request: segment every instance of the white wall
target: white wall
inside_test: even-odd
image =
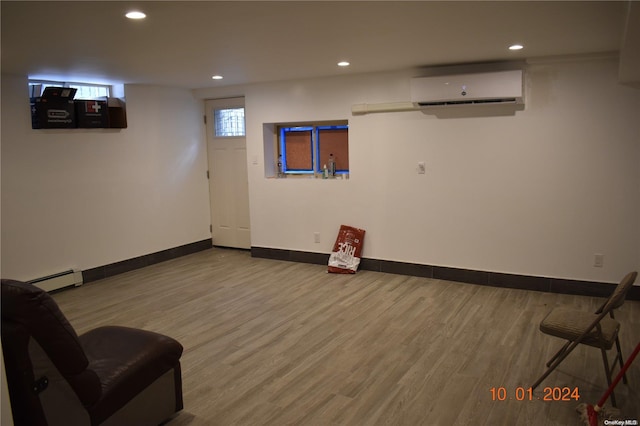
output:
[[[1,187],[2,277],[26,280],[72,268],[87,269],[209,238],[209,209],[206,152],[202,121],[202,105],[188,90],[138,85],[125,86],[128,129],[81,129],[31,130],[26,77],[3,75],[2,80]]]
[[[249,164],[252,246],[329,253],[341,223],[367,229],[363,257],[489,271],[585,280],[616,282],[628,271],[640,269],[640,91],[618,84],[616,59],[575,60],[528,64],[526,109],[513,116],[441,119],[418,111],[351,116],[352,104],[408,101],[411,72],[402,72],[275,83],[194,91],[200,99],[242,94],[246,95],[247,121],[247,150],[249,159],[263,156],[263,123],[312,120],[349,119],[351,178],[343,181],[265,179],[264,163]],[[593,268],[593,257],[597,253],[605,254],[604,268]],[[426,161],[427,175],[417,175],[417,161]],[[313,232],[321,233],[321,244],[313,243]]]
[[[2,248],[2,276],[26,280],[68,268],[88,269],[210,237],[205,145],[200,99],[246,95],[252,246],[329,253],[341,223],[367,229],[363,256],[370,258],[541,276],[615,282],[627,271],[640,268],[640,91],[617,84],[616,60],[539,62],[528,65],[526,109],[508,117],[460,118],[442,119],[416,111],[351,116],[352,104],[408,101],[410,71],[262,84],[195,91],[136,85],[126,86],[129,128],[121,130],[31,130],[25,77],[2,76]],[[266,179],[263,161],[254,166],[252,158],[263,158],[263,122],[349,119],[351,178],[343,181]],[[605,254],[605,268],[592,267],[594,253]],[[426,161],[427,175],[416,174],[417,161]],[[313,243],[313,232],[321,233],[321,244]]]

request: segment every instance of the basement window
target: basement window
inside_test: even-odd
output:
[[[282,177],[299,175],[314,176],[323,176],[324,167],[330,168],[330,157],[335,161],[335,175],[341,177],[349,174],[348,137],[348,125],[346,121],[339,122],[317,122],[276,125],[277,143],[276,157],[277,171],[277,177]]]
[[[79,100],[92,100],[111,96],[112,88],[110,85],[95,84],[78,82],[66,82],[39,80],[29,80],[29,97],[40,97],[46,87],[67,87],[77,89],[74,99]]]

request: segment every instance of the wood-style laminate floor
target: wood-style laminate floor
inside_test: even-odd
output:
[[[143,328],[173,336],[185,346],[182,361],[184,409],[168,422],[168,426],[235,425],[582,425],[575,408],[578,402],[595,403],[606,388],[601,356],[597,348],[579,347],[534,393],[532,402],[515,400],[518,387],[528,388],[543,371],[545,362],[563,343],[538,331],[538,323],[551,308],[562,305],[594,311],[603,299],[481,286],[367,271],[351,275],[327,274],[325,266],[252,258],[248,252],[215,248],[57,293],[53,297],[79,334],[101,325],[114,324]],[[617,395],[622,418],[640,420],[640,359],[629,369],[629,385],[619,385]],[[622,322],[621,339],[624,353],[628,355],[640,338],[640,302],[627,301],[616,316]],[[544,387],[577,387],[580,401],[542,401]],[[506,401],[492,400],[491,387],[506,389]]]

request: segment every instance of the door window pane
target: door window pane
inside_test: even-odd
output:
[[[224,137],[245,136],[245,130],[244,109],[242,106],[241,108],[219,109],[214,110],[214,119],[215,137]]]

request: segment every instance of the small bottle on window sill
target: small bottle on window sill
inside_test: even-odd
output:
[[[336,174],[336,167],[335,158],[333,154],[331,153],[329,156],[328,165],[329,177],[334,178]]]

